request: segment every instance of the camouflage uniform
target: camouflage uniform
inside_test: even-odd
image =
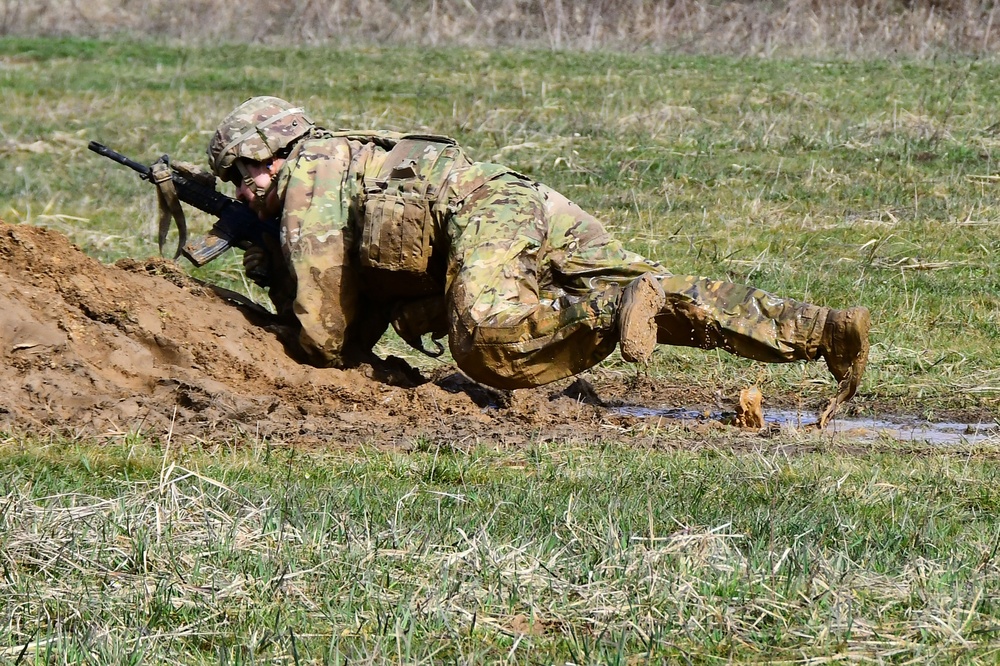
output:
[[[598,221],[563,196],[500,165],[472,162],[455,143],[439,137],[407,137],[394,133],[332,132],[315,129],[295,144],[276,182],[283,200],[281,246],[289,275],[271,290],[278,309],[293,312],[301,326],[301,345],[325,363],[338,365],[351,350],[369,350],[392,319],[406,340],[418,343],[420,334],[447,335],[450,349],[459,367],[475,380],[504,389],[535,386],[580,373],[610,355],[618,342],[615,317],[623,288],[640,275],[654,273],[667,294],[667,303],[656,317],[658,343],[721,349],[746,357],[775,363],[816,358],[827,309],[776,297],[751,287],[696,277],[671,275],[663,266],[624,249]]]

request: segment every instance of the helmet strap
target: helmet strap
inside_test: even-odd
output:
[[[256,198],[261,199],[266,195],[267,191],[271,189],[271,185],[267,188],[263,188],[256,183],[245,163],[242,159],[237,159],[235,164],[241,175],[243,181],[249,190],[253,193]],[[274,180],[272,175],[272,186]]]

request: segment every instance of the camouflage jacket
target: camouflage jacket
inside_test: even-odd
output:
[[[272,298],[279,310],[291,310],[301,326],[300,343],[304,350],[322,364],[339,365],[348,346],[369,350],[384,330],[394,301],[445,294],[449,243],[448,223],[459,203],[484,183],[510,171],[501,165],[472,162],[455,142],[447,138],[382,132],[330,132],[318,130],[296,143],[278,175],[278,192],[283,201],[280,242],[292,285],[283,295],[272,288]]]

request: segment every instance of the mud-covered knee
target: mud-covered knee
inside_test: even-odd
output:
[[[505,389],[520,388],[525,387],[521,383],[514,381],[513,365],[496,357],[496,349],[475,344],[471,332],[457,331],[456,327],[452,327],[449,342],[451,354],[456,364],[462,372],[475,381],[492,387]]]

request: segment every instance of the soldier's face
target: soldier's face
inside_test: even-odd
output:
[[[265,162],[245,162],[240,165],[240,172],[245,174],[253,181],[253,189],[244,177],[237,181],[236,197],[251,207],[262,220],[274,218],[280,213],[280,202],[277,195],[276,188],[272,187],[272,183],[284,160],[278,159]],[[263,197],[258,196],[257,192],[264,192]]]

